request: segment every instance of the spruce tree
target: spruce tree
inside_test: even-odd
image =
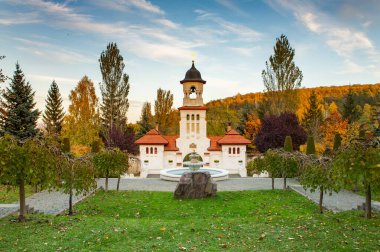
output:
[[[339,147],[340,149],[342,139],[339,133],[336,133],[334,136],[333,150],[334,152],[338,151]]]
[[[106,50],[102,52],[99,60],[102,77],[102,82],[100,86],[102,97],[101,112],[101,119],[103,131],[106,132],[114,126],[119,127],[125,127],[127,120],[127,113],[129,106],[129,102],[128,97],[130,85],[129,84],[129,76],[123,72],[125,66],[123,62],[123,58],[120,54],[119,50],[117,47],[116,43],[109,43]]]
[[[146,134],[147,132],[153,128],[153,118],[151,110],[151,105],[149,102],[145,102],[143,105],[141,113],[140,121],[138,121],[139,128],[138,133],[136,137],[139,138]]]
[[[355,120],[357,116],[355,115],[357,114],[356,111],[355,103],[353,94],[351,89],[350,89],[344,100],[343,109],[343,114],[342,114],[344,119],[348,119],[349,124],[350,123]]]
[[[60,135],[62,127],[62,123],[64,118],[64,113],[62,103],[62,99],[57,83],[53,81],[49,90],[48,93],[47,99],[44,101],[46,102],[45,111],[43,115],[43,122],[45,123],[47,132],[50,134],[55,134]]]
[[[307,131],[308,134],[313,136],[314,138],[318,135],[321,123],[323,122],[323,117],[321,107],[318,103],[317,96],[315,91],[314,89],[308,99],[308,108],[306,112],[304,113],[303,117],[302,124]]]
[[[36,109],[34,109],[35,105],[34,98],[35,93],[32,89],[30,83],[25,81],[25,77],[18,63],[16,63],[16,69],[15,71],[9,87],[5,90],[1,104],[5,111],[5,114],[0,115],[1,119],[4,123],[2,131],[2,134],[7,134],[14,135],[19,140],[24,140],[33,137],[37,134],[36,123],[40,112]]]

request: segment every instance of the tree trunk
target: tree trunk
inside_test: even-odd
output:
[[[72,187],[69,192],[69,213],[68,213],[70,216],[73,215],[73,209],[72,204],[73,192]]]
[[[108,170],[106,173],[105,189],[106,193],[108,190]]]
[[[322,215],[323,212],[323,198],[324,194],[323,189],[324,191],[323,186],[320,187],[320,191],[319,206],[319,210]]]
[[[38,191],[38,184],[35,184],[34,187],[34,193],[37,193]]]
[[[18,218],[19,222],[25,222],[26,211],[25,194],[25,188],[24,179],[20,179],[19,190],[19,195],[20,205],[19,216]]]
[[[286,183],[286,176],[284,176],[283,180],[284,178],[283,189],[284,190],[286,190],[286,186],[287,188]]]
[[[274,177],[271,177],[272,185],[272,190],[274,190],[274,185],[275,181]]]
[[[365,204],[366,217],[367,219],[371,219],[372,215],[371,214],[372,210],[371,201],[371,188],[369,183],[366,188],[366,200]]]
[[[119,174],[117,184],[117,191],[119,191],[120,179],[121,179]]]

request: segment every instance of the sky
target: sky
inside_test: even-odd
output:
[[[139,119],[143,102],[154,102],[157,88],[169,89],[174,95],[174,107],[180,107],[183,99],[182,87],[179,81],[183,79],[193,60],[206,83],[203,95],[205,102],[234,95],[264,91],[261,73],[272,51],[277,37],[285,33],[296,54],[295,63],[302,71],[304,76],[302,87],[326,86],[380,82],[380,1],[376,0],[226,0],[83,0],[50,1],[38,0],[0,0],[0,54],[7,57],[0,61],[0,67],[7,76],[12,77],[17,61],[20,65],[35,92],[36,105],[42,112],[50,84],[54,80],[58,83],[66,110],[69,104],[68,94],[85,74],[95,83],[97,94],[100,98],[99,84],[102,80],[98,61],[101,53],[110,42],[116,42],[124,59],[125,67],[124,72],[130,76],[130,107],[127,119],[132,123]]]

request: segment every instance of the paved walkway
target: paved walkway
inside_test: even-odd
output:
[[[42,213],[55,215],[62,212],[68,208],[68,195],[60,192],[49,192],[45,191],[32,195],[26,199],[26,204],[33,208],[37,211]],[[165,181],[155,178],[143,179],[135,178],[133,179],[121,179],[120,186],[120,190],[153,191],[163,191],[174,192],[177,182]],[[348,191],[343,190],[338,193],[327,194],[324,198],[324,206],[329,209],[335,212],[356,209],[358,205],[362,205],[365,201],[365,198]],[[217,181],[218,191],[262,190],[271,190],[271,178],[233,178],[225,181]],[[302,186],[294,179],[288,179],[288,186],[295,191],[317,203],[319,199],[319,191],[312,193],[308,190],[304,190]],[[4,204],[0,206],[0,218],[10,214],[18,210],[18,205],[12,204]],[[117,179],[109,179],[109,190],[116,190]],[[283,183],[283,179],[275,179],[275,189],[282,189]],[[380,202],[373,201],[372,204],[374,210],[380,211]],[[74,204],[85,198],[82,194],[78,197],[74,196],[73,201]],[[104,187],[105,179],[98,180],[98,187]]]

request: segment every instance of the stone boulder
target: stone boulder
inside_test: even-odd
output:
[[[174,193],[174,198],[203,198],[208,197],[215,196],[217,191],[217,184],[213,182],[211,176],[209,172],[202,172],[196,171],[198,172],[185,172],[181,177],[178,183]]]

